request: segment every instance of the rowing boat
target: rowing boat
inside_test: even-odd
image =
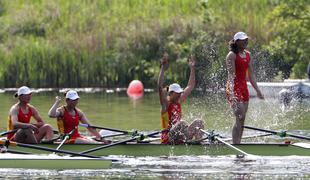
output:
[[[39,169],[103,169],[111,167],[112,160],[105,158],[98,158],[76,157],[62,156],[52,155],[27,155],[15,154],[5,153],[0,155],[0,168],[16,168]]]
[[[207,143],[197,144],[175,145],[165,145],[155,142],[143,143],[129,142],[125,144],[121,144],[89,153],[89,155],[100,156],[118,155],[133,156],[169,156],[192,155],[235,155],[239,153],[223,144],[211,144]],[[269,156],[288,156],[292,155],[305,156],[310,156],[310,149],[309,144],[302,144],[294,143],[296,144],[273,143],[243,143],[245,144],[233,145],[236,147],[250,154],[256,155]],[[101,146],[103,146],[99,144],[66,144],[60,149],[75,152],[81,152]],[[42,151],[38,149],[32,149],[21,147],[15,146],[9,146],[8,150],[33,153],[36,154],[46,154],[46,151]],[[55,149],[59,144],[40,144],[39,146],[51,148]]]

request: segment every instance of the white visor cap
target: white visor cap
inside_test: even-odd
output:
[[[23,95],[27,95],[32,93],[32,92],[29,87],[25,86],[23,86],[19,88],[16,94],[17,94],[17,96]]]
[[[243,40],[248,39],[248,37],[246,33],[242,32],[237,32],[234,36],[234,41],[239,40]]]
[[[179,84],[175,83],[174,83],[170,85],[169,88],[169,92],[173,92],[171,91],[178,93],[182,93],[184,91]]]
[[[73,90],[69,90],[66,94],[66,99],[75,100],[80,98],[77,92]]]

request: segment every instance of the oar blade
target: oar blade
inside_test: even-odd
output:
[[[295,143],[291,144],[294,146],[301,147],[307,149],[309,149],[310,151],[310,144],[308,143],[304,143],[300,142],[299,143]]]

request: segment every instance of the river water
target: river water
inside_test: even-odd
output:
[[[252,156],[239,159],[235,156],[181,156],[159,157],[132,157],[110,156],[120,161],[113,164],[110,169],[87,170],[44,170],[22,169],[0,169],[0,179],[37,179],[310,179],[310,157],[293,156],[281,157],[276,157]],[[110,91],[109,93],[104,92],[92,93],[80,93],[81,98],[78,106],[84,111],[88,118],[94,125],[103,126],[128,130],[134,129],[146,131],[156,130],[160,129],[159,116],[159,112],[160,108],[158,100],[157,93],[151,92],[145,93],[144,97],[138,101],[134,101],[128,98],[124,92],[114,92]],[[289,130],[289,132],[310,136],[310,104],[308,100],[301,102],[293,102],[289,107],[283,108],[277,99],[267,99],[263,101],[255,98],[251,98],[248,112],[246,122],[249,125],[267,129],[280,130]],[[231,137],[231,127],[234,119],[230,109],[223,95],[221,94],[203,95],[199,92],[190,97],[183,106],[183,118],[188,121],[198,118],[204,120],[206,130],[214,130],[224,136]],[[45,122],[52,124],[56,128],[56,121],[47,117],[47,112],[54,101],[54,97],[61,94],[57,92],[34,93],[31,102],[39,111]],[[10,106],[16,102],[11,93],[0,93],[0,98],[3,104],[0,104],[1,132],[6,131],[6,122],[7,116]],[[259,132],[251,130],[245,130],[244,135],[252,135]],[[275,140],[280,141],[285,140],[278,137],[273,137]],[[264,139],[255,139],[255,141],[264,141]],[[80,127],[80,131],[85,132],[84,128]]]

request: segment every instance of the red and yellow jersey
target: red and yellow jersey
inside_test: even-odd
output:
[[[28,111],[27,113],[23,113],[23,112],[19,106],[18,113],[18,122],[25,123],[30,123],[31,118],[33,114],[32,109],[28,104],[27,107]],[[8,118],[8,128],[7,126],[8,131],[12,130],[14,129],[13,124],[11,117],[10,115]],[[15,133],[11,133],[7,135],[7,138],[10,139],[14,136]]]
[[[181,105],[178,101],[178,103],[169,103],[168,107],[166,112],[161,113],[161,124],[162,130],[168,129],[168,130],[175,124],[181,120]],[[169,131],[165,131],[161,133],[161,143],[165,144],[169,143],[169,137],[168,135]]]
[[[57,121],[58,128],[60,133],[63,134],[67,134],[71,132],[74,128],[77,128],[73,134],[72,134],[68,143],[73,140],[74,141],[77,137],[81,137],[81,136],[78,131],[78,127],[80,119],[78,111],[75,109],[74,108],[75,114],[76,115],[71,115],[65,107],[64,108],[63,106],[64,110],[63,116],[58,118]]]

